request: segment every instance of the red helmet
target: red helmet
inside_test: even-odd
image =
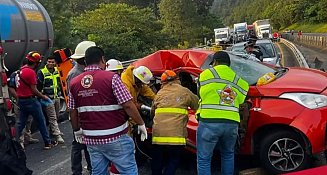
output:
[[[33,51],[29,52],[26,56],[26,59],[32,62],[37,63],[41,62],[42,57],[41,54],[35,51]]]

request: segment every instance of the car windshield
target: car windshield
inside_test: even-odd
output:
[[[224,34],[216,34],[216,38],[219,39],[223,38],[227,38],[227,34],[226,33]]]
[[[270,28],[268,27],[264,27],[260,29],[263,31],[264,30],[270,30]]]
[[[260,49],[260,50],[263,54],[263,58],[270,58],[275,57],[274,48],[273,50],[273,45],[270,43],[257,43],[257,44]]]
[[[258,79],[265,74],[270,72],[275,73],[276,71],[275,69],[267,66],[258,62],[248,59],[249,55],[246,54],[242,55],[236,55],[235,53],[229,52],[228,52],[230,56],[231,60],[231,68],[241,77],[249,83],[249,85],[256,85]],[[213,60],[212,55],[210,55],[202,66],[201,69],[206,69],[211,67],[211,64]]]
[[[244,45],[243,44],[241,45],[235,45],[232,47],[232,51],[236,52],[240,52],[245,53]]]

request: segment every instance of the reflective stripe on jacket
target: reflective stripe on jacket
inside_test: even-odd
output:
[[[163,85],[162,89],[159,90],[153,103],[153,108],[155,111],[155,116],[153,120],[153,133],[152,142],[153,144],[170,145],[185,145],[186,143],[187,131],[186,127],[188,120],[188,107],[195,110],[198,108],[198,97],[194,94],[188,89],[180,85],[179,79],[174,81]]]
[[[74,98],[79,115],[80,122],[83,133],[86,138],[95,139],[108,139],[127,133],[128,129],[127,115],[123,109],[122,105],[119,105],[113,92],[112,85],[112,80],[114,73],[109,71],[99,70],[92,71],[87,71],[72,79],[71,84],[70,91]]]
[[[58,81],[60,81],[60,76],[57,67],[54,68],[54,72],[52,73],[48,70],[46,66],[41,70],[44,78],[43,83],[42,93],[46,95],[50,98],[53,99],[53,98],[57,98],[61,95],[60,93],[60,89]]]
[[[196,112],[200,114],[199,120],[206,122],[214,122],[219,120],[224,119],[240,122],[239,109],[239,105],[243,103],[246,97],[249,86],[247,82],[240,77],[229,67],[225,65],[219,65],[212,68],[204,70],[200,75],[199,80],[199,84],[200,106],[198,111]]]

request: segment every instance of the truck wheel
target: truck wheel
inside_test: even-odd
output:
[[[310,156],[306,154],[305,149],[305,145],[300,137],[296,133],[288,131],[279,131],[269,135],[263,139],[260,145],[260,159],[263,166],[269,173],[276,174],[280,174],[295,171],[301,170],[307,167],[309,158]]]

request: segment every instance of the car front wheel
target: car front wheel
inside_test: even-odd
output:
[[[298,136],[295,132],[285,131],[279,131],[269,135],[262,140],[260,147],[260,158],[261,162],[266,170],[273,174],[279,174],[284,173],[301,170],[307,167],[309,158],[310,156],[306,154],[305,149],[304,143],[300,136]]]

